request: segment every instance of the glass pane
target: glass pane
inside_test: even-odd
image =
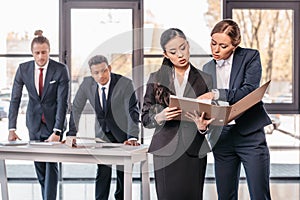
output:
[[[71,9],[71,49],[72,51],[71,56],[72,78],[72,96],[73,98],[84,76],[90,76],[90,73],[88,63],[89,58],[97,54],[101,54],[107,57],[112,67],[112,72],[124,75],[130,78],[132,77],[132,9]]]
[[[191,0],[187,3],[183,4],[181,0],[166,0],[158,2],[151,0],[144,0],[144,54],[146,55],[144,59],[144,91],[145,93],[146,84],[149,78],[150,73],[159,69],[161,65],[163,53],[160,43],[160,37],[163,31],[169,28],[179,28],[184,32],[189,42],[191,55],[210,55],[210,34],[211,28],[221,17],[221,1],[209,0],[205,1]],[[190,60],[195,67],[202,69],[203,64],[212,59],[208,56],[206,57],[191,57]],[[150,129],[144,128],[145,144],[149,144],[154,130]],[[147,55],[157,55],[160,57],[147,57]],[[161,9],[165,7],[170,7],[171,4],[173,9]]]
[[[16,0],[9,0],[4,3],[0,8],[1,29],[0,30],[0,54],[17,53],[22,53],[31,54],[30,47],[31,40],[34,36],[34,31],[38,29],[43,30],[45,36],[50,40],[51,46],[51,54],[58,54],[59,29],[59,1],[47,0],[43,0],[42,5],[40,0],[28,0],[24,1]]]
[[[9,57],[3,57],[1,58],[0,59],[0,70],[2,75],[3,75],[0,80],[0,94],[4,92],[4,91],[11,90],[12,88],[13,83],[15,74],[17,69],[19,66],[19,64],[34,59],[31,57],[13,57],[15,58]],[[53,57],[55,58],[50,58],[52,59],[58,61],[58,57]]]
[[[257,9],[233,9],[233,19],[237,21],[241,29],[242,41],[241,46],[258,49],[260,51],[263,70],[262,83],[272,79],[272,82],[265,97],[265,103],[292,103],[292,99],[293,90],[292,86],[293,78],[293,34],[294,30],[293,26],[294,20],[294,14],[293,10],[273,10],[263,9],[265,10]]]

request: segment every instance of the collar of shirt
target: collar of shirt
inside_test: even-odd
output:
[[[221,59],[223,60],[216,60],[216,65],[219,67],[223,67],[224,65],[225,60]]]
[[[45,71],[46,71],[49,63],[49,59],[44,66],[39,66],[35,61],[35,69],[38,70],[40,69],[38,68],[43,68],[45,73]]]
[[[39,78],[40,72],[39,68],[43,68],[44,69],[43,72],[43,80],[45,83],[45,79],[48,66],[49,62],[49,59],[43,67],[40,66],[35,62],[34,68],[35,66],[35,73],[34,71],[35,75],[34,74],[35,78],[34,76],[35,85],[38,93],[39,83]]]
[[[100,90],[102,92],[102,90],[101,89],[102,87],[105,87],[106,88],[106,94],[108,94],[108,91],[109,91],[109,85],[110,85],[111,79],[109,78],[109,81],[105,85],[102,85],[100,83],[97,83]],[[107,96],[107,95],[106,96]]]
[[[177,78],[176,73],[175,71],[174,82],[175,91],[177,96],[183,97],[184,91],[187,83],[190,70],[190,64],[189,66],[186,70],[184,74],[184,78],[182,84],[180,85]]]
[[[101,106],[103,106],[102,97],[102,91],[103,93],[102,87],[105,87],[106,88],[105,92],[106,96],[106,99],[108,99],[108,95],[109,87],[111,79],[109,79],[109,81],[104,85],[99,84],[101,83],[97,83],[98,85],[98,91],[100,99]]]
[[[218,89],[227,89],[229,88],[230,78],[231,71],[232,67],[232,65],[233,53],[228,59],[224,60],[223,59],[223,63],[221,67],[217,64],[216,70],[217,86]]]
[[[218,67],[222,67],[226,65],[230,65],[231,67],[233,56],[234,53],[233,52],[229,58],[225,60],[221,59],[222,60],[216,60],[216,64]]]

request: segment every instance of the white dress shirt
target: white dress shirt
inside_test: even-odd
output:
[[[175,71],[174,80],[174,84],[176,95],[176,96],[181,97],[183,97],[184,93],[184,91],[186,87],[188,80],[188,78],[190,70],[190,65],[185,72],[182,84],[180,84],[176,73]]]
[[[219,60],[215,62],[217,62],[216,66],[217,84],[217,88],[220,89],[229,89],[229,84],[231,71],[232,67],[233,53],[232,53],[230,57],[228,59],[224,60]]]
[[[35,65],[35,85],[38,95],[39,93],[39,82],[40,68],[43,68],[43,80],[45,83],[45,79],[48,66],[49,62],[49,59],[46,64],[43,66],[39,66],[36,62]],[[43,84],[44,86],[44,83]]]
[[[217,84],[217,88],[220,89],[229,89],[230,77],[231,72],[232,68],[233,54],[235,53],[232,53],[230,57],[228,59],[224,60],[219,60],[215,62],[217,62],[216,66]],[[230,122],[229,125],[235,124],[235,120],[234,120]],[[226,104],[228,103],[226,102],[225,102]],[[224,105],[224,102],[223,103]]]
[[[103,92],[102,87],[106,87],[105,88],[106,99],[108,99],[108,95],[109,87],[111,80],[110,78],[109,81],[104,85],[99,84],[101,83],[97,83],[98,85],[98,89],[99,97],[102,108],[103,108],[102,95]]]

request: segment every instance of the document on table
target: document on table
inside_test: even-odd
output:
[[[18,140],[14,141],[0,141],[0,145],[5,146],[14,146],[23,145],[27,145],[28,143],[28,141],[23,141]]]
[[[60,142],[48,142],[34,141],[30,141],[29,144],[32,145],[46,146],[50,146],[54,145],[63,144]]]

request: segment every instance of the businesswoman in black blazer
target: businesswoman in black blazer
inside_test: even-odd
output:
[[[215,164],[215,170],[218,198],[220,200],[231,200],[238,199],[238,191],[241,163],[243,164],[246,174],[247,181],[251,199],[258,200],[271,199],[269,185],[270,161],[269,150],[266,141],[264,130],[264,126],[270,124],[271,122],[263,106],[263,102],[259,102],[240,116],[231,124],[224,127],[219,139],[213,149]],[[203,71],[212,75],[215,89],[199,97],[200,98],[205,98],[226,101],[231,105],[241,99],[254,90],[259,87],[261,78],[262,69],[259,52],[257,50],[239,47],[241,39],[240,30],[236,22],[229,19],[225,19],[216,24],[212,30],[211,35],[211,51],[214,59],[204,65]]]
[[[189,44],[184,34],[180,29],[172,28],[163,32],[160,39],[160,43],[163,50],[164,58],[161,68],[150,75],[147,85],[142,112],[142,122],[145,127],[150,128],[156,128],[148,151],[153,154],[155,174],[155,182],[157,195],[159,200],[180,200],[184,199],[193,200],[198,200],[203,198],[203,188],[207,159],[206,154],[202,157],[198,155],[203,153],[201,149],[205,136],[204,136],[207,126],[213,120],[204,120],[203,116],[190,115],[191,118],[196,117],[199,121],[198,126],[193,122],[174,120],[174,118],[180,116],[182,111],[176,108],[168,107],[170,94],[185,97],[196,98],[202,94],[208,92],[212,82],[212,77],[195,68],[189,61],[190,54],[189,51]]]

